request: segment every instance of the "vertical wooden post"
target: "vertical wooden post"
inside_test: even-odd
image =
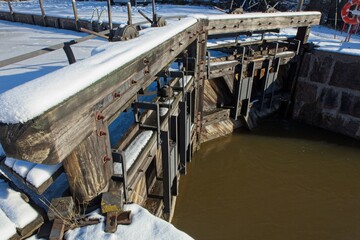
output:
[[[304,0],[298,0],[297,11],[302,11],[302,7],[303,7]]]
[[[7,0],[9,9],[11,16],[12,21],[14,22],[15,21],[14,14],[10,0]]]
[[[128,19],[127,25],[128,23],[128,25],[132,25],[132,9],[130,1],[129,3],[128,1],[127,5]]]
[[[110,178],[113,174],[113,162],[108,131],[105,123],[101,120],[97,120],[97,131],[95,131],[78,146],[73,151],[64,161],[64,168],[67,175],[71,191],[74,199],[79,203],[89,202],[101,193],[108,190]]]
[[[207,41],[207,31],[205,30],[208,25],[208,20],[201,20],[202,22],[200,25],[202,29],[199,29],[199,33],[197,37],[196,56],[196,60],[195,79],[197,88],[196,91],[196,96],[197,101],[196,105],[197,113],[197,148],[200,148],[200,143],[202,123],[203,118],[204,86],[204,82],[207,78],[206,73],[206,53],[207,49],[206,45]]]
[[[75,19],[76,29],[79,30],[79,24],[78,26],[79,21],[77,9],[76,4],[76,0],[72,0],[72,4],[74,16]]]
[[[111,4],[110,0],[107,0],[108,15],[109,27],[111,31],[113,29],[112,20],[111,5]]]
[[[297,31],[296,39],[300,40],[301,44],[306,44],[308,41],[309,36],[311,28],[310,26],[305,26],[307,27],[299,27]]]
[[[39,0],[39,3],[41,11],[43,22],[44,26],[47,26],[45,12],[43,4],[43,0]]]

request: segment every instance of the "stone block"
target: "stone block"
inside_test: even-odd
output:
[[[313,56],[311,53],[305,53],[303,57],[299,73],[299,77],[307,78],[309,76],[309,72],[311,68],[310,68]]]
[[[297,84],[296,90],[296,94],[295,101],[299,101],[307,103],[315,103],[317,99],[317,90],[319,88],[315,85],[310,83],[299,81]]]
[[[333,73],[330,79],[330,80],[329,84],[333,86],[355,90],[360,90],[360,83],[359,79],[360,75],[360,71],[359,62],[348,63],[342,62],[336,62],[335,64]]]
[[[353,103],[352,107],[350,111],[350,115],[357,118],[360,118],[360,96],[354,96],[353,99]]]
[[[339,102],[339,91],[333,88],[323,88],[321,93],[320,100],[323,104],[323,107],[326,109],[336,110],[338,108]]]
[[[120,212],[122,209],[123,204],[123,200],[122,196],[120,192],[104,192],[102,195],[101,206],[101,210],[103,214],[111,212]]]
[[[322,114],[322,118],[321,121],[317,126],[327,129],[332,131],[341,133],[343,128],[344,120],[341,116],[337,115],[330,114],[330,113],[325,112]]]
[[[352,106],[353,102],[353,96],[350,94],[346,92],[343,92],[341,97],[340,110],[339,112],[343,114],[349,114],[351,111]]]
[[[343,131],[342,133],[351,137],[356,137],[357,132],[360,126],[360,118],[358,121],[354,120],[350,120],[345,122],[344,123],[342,127]]]
[[[330,74],[333,63],[333,58],[329,56],[327,56],[323,58],[316,58],[314,65],[312,69],[310,77],[309,77],[311,82],[312,81],[322,83],[327,83],[329,78],[329,74]]]
[[[48,217],[50,221],[56,219],[54,218],[68,219],[74,216],[74,210],[75,204],[72,198],[73,197],[64,197],[60,198],[57,198],[52,200],[48,212]]]

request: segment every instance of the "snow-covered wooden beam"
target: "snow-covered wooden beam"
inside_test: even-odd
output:
[[[113,70],[109,70],[110,65],[105,65],[102,70],[98,65],[95,70],[85,64],[93,62],[91,58],[64,68],[62,72],[63,84],[72,84],[76,82],[87,81],[83,77],[93,70],[97,76],[101,70],[103,75],[91,85],[79,90],[65,100],[53,106],[44,106],[41,113],[30,114],[27,119],[22,119],[34,105],[22,106],[22,109],[26,108],[19,118],[0,119],[4,122],[0,126],[0,136],[4,150],[8,156],[37,163],[54,164],[61,162],[90,134],[96,131],[96,125],[98,120],[106,121],[121,113],[126,104],[140,89],[143,83],[152,78],[195,40],[199,26],[193,22],[184,29],[161,43],[154,42],[148,43],[153,40],[146,37],[136,39],[137,43],[133,41],[129,45],[120,46],[139,56],[129,61],[122,59],[125,63]],[[27,91],[34,99],[38,98],[36,89]],[[144,51],[144,46],[137,50],[136,46],[142,45],[151,45],[148,50]],[[1,109],[14,117],[18,108],[12,115],[10,106],[7,110]],[[44,83],[48,85],[53,79],[44,79]],[[5,100],[11,105],[15,98]],[[116,64],[115,59],[110,59],[111,63]],[[14,92],[6,92],[14,96]],[[54,102],[55,96],[50,96]],[[47,98],[42,97],[45,103]],[[115,57],[121,59],[121,55]],[[122,57],[126,58],[129,54]]]
[[[228,34],[240,32],[245,32],[262,31],[276,29],[280,29],[292,27],[306,27],[314,25],[318,25],[320,23],[321,13],[319,12],[278,12],[276,13],[252,13],[239,15],[235,14],[219,15],[212,15],[208,16],[209,24],[206,29],[207,29],[209,35],[215,35]]]

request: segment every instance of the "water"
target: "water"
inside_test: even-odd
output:
[[[287,121],[266,121],[253,132],[239,131],[227,137],[203,144],[200,151],[196,153],[192,163],[188,165],[188,175],[180,177],[180,195],[177,200],[173,224],[196,239],[237,239],[256,240],[263,239],[270,240],[313,239],[319,240],[323,239],[330,240],[334,239],[349,240],[360,239],[360,142],[332,133]]]

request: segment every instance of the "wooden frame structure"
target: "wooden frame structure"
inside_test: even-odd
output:
[[[133,104],[141,90],[146,88],[155,80],[167,72],[167,66],[174,61],[182,62],[185,75],[192,75],[191,86],[179,92],[180,97],[176,97],[166,117],[157,121],[156,131],[134,165],[121,179],[125,192],[134,189],[155,157],[158,171],[162,172],[164,213],[170,213],[172,208],[171,197],[177,194],[178,173],[170,169],[176,169],[186,174],[186,164],[191,158],[192,152],[200,146],[202,126],[231,117],[236,120],[240,116],[246,119],[248,117],[253,79],[257,72],[265,71],[265,89],[261,98],[265,99],[265,91],[276,78],[280,65],[286,64],[298,54],[301,46],[307,42],[310,27],[319,23],[321,14],[317,12],[299,13],[278,13],[230,15],[200,19],[196,23],[104,77],[98,81],[39,116],[25,123],[11,124],[0,124],[0,136],[1,142],[8,156],[37,163],[52,164],[63,162],[64,168],[67,174],[71,191],[79,202],[88,202],[112,186],[111,180],[113,176],[113,160],[122,161],[118,154],[126,144],[121,144],[120,148],[111,149],[108,126],[125,110],[133,106],[150,108],[143,117],[145,122],[154,111],[158,116],[159,104]],[[236,44],[218,46],[235,52],[228,57],[216,58],[223,64],[214,64],[214,60],[207,57],[207,38],[234,36],[256,32],[263,33],[289,27],[299,28],[296,38],[275,43],[264,40],[252,43],[264,47],[266,51]],[[216,116],[211,114],[204,116],[204,91],[207,79],[226,77],[232,96],[232,108],[215,111]],[[129,131],[126,137],[129,141],[141,126],[137,125]],[[177,146],[177,154],[180,160],[170,156],[175,143]],[[170,125],[177,126],[173,131]],[[271,99],[274,93],[270,91]]]

